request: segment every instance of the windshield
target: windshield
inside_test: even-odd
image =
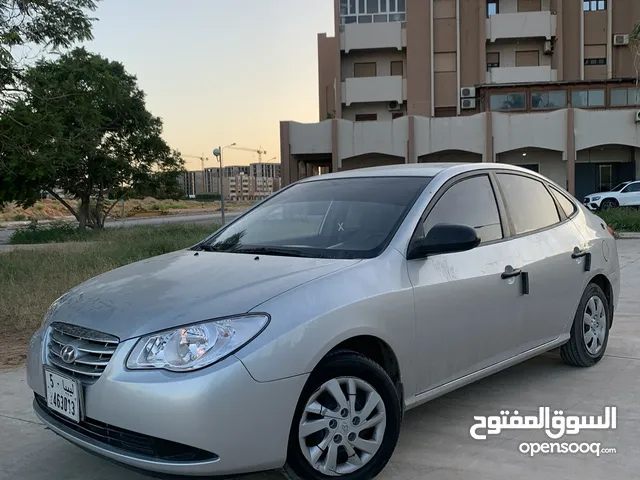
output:
[[[614,192],[622,190],[625,186],[627,186],[629,182],[625,182],[618,185],[611,190],[612,191]]]
[[[431,177],[362,177],[356,178],[333,179],[299,183],[275,195],[251,212],[196,246],[198,250],[323,258],[371,258],[378,255],[388,244],[411,207],[430,181]]]

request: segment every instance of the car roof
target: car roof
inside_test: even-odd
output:
[[[390,165],[363,168],[309,177],[300,182],[319,181],[333,179],[359,178],[372,177],[434,177],[442,174],[448,177],[474,170],[493,170],[497,169],[519,171],[534,175],[549,181],[544,177],[531,170],[509,164],[495,163],[487,163],[480,162],[476,163],[417,163]]]

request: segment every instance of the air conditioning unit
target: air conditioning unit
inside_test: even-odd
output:
[[[639,110],[635,112],[635,121],[636,123],[640,123],[640,110]]]
[[[396,112],[401,110],[401,105],[396,101],[390,101],[388,104],[388,110],[392,112]]]
[[[469,98],[475,98],[476,96],[476,91],[475,87],[464,87],[460,89],[460,97],[464,99]]]
[[[616,46],[624,46],[629,44],[629,35],[623,34],[618,34],[613,36],[613,45]]]
[[[464,98],[462,99],[461,100],[461,109],[475,109],[476,107],[476,99],[474,98]]]
[[[554,50],[554,45],[552,41],[550,40],[546,40],[544,44],[544,54],[552,54]]]

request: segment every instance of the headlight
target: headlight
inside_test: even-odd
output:
[[[591,198],[591,201],[596,201],[600,199],[600,196],[595,196]]]
[[[267,314],[240,316],[194,324],[161,332],[143,337],[139,340],[130,354],[127,361],[127,369],[164,369],[174,371],[191,371],[208,366],[230,355],[250,342],[265,328],[269,321]]]

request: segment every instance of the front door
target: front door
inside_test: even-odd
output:
[[[524,327],[524,311],[521,279],[515,276],[501,278],[507,267],[521,268],[518,251],[505,248],[504,228],[495,195],[493,183],[487,173],[464,177],[444,187],[444,192],[428,210],[414,237],[424,236],[437,223],[451,223],[467,225],[475,228],[483,243],[471,251],[437,255],[408,261],[408,273],[413,286],[417,328],[417,353],[421,368],[418,378],[418,389],[421,393],[508,358],[521,352],[519,331]]]

